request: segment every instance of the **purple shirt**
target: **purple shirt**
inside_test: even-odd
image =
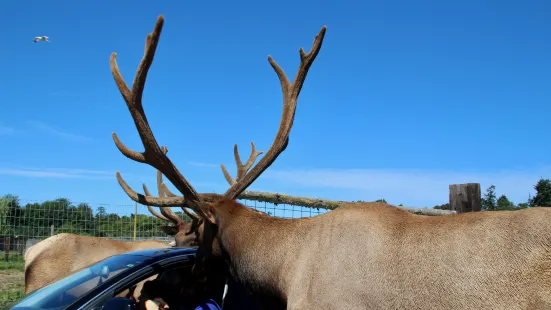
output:
[[[209,299],[208,301],[200,303],[199,305],[192,309],[195,310],[221,310],[221,308],[213,299]],[[182,310],[191,310],[191,308],[182,308]]]

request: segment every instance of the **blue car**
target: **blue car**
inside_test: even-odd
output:
[[[174,247],[136,251],[112,256],[77,272],[59,281],[42,288],[30,294],[12,306],[11,310],[60,310],[64,309],[79,310],[97,310],[134,309],[136,303],[130,298],[113,297],[119,293],[156,274],[159,281],[169,281],[170,274],[176,274],[183,269],[190,269],[195,261],[197,248],[180,248]],[[241,285],[229,279],[228,289],[223,308],[219,308],[213,300],[208,304],[198,305],[198,309],[260,309],[251,295],[246,292]]]

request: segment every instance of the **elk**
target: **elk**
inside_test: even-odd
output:
[[[114,143],[123,155],[132,160],[150,165],[163,173],[183,196],[155,197],[140,195],[128,185],[117,171],[116,176],[121,187],[130,198],[140,203],[158,207],[179,205],[193,209],[204,222],[197,236],[199,244],[198,261],[193,271],[199,276],[214,265],[227,263],[231,275],[264,301],[266,307],[287,309],[551,309],[551,208],[532,208],[513,212],[505,211],[466,213],[441,217],[416,215],[384,203],[350,203],[327,213],[309,218],[283,219],[260,214],[234,200],[267,169],[287,147],[295,113],[298,97],[309,69],[321,48],[326,30],[323,26],[307,54],[300,48],[300,66],[292,84],[279,66],[269,55],[268,60],[280,80],[283,94],[283,111],[278,131],[270,148],[253,168],[257,155],[254,149],[245,166],[240,160],[236,145],[234,151],[238,171],[235,179],[226,177],[231,186],[223,195],[198,194],[159,146],[149,125],[142,104],[142,98],[146,77],[152,63],[165,18],[160,16],[151,34],[147,35],[144,54],[130,90],[119,72],[115,53],[111,54],[110,65],[114,79],[132,117],[145,150],[138,152],[128,149],[113,132]]]

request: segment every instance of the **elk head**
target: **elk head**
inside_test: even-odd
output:
[[[118,171],[116,175],[120,186],[131,199],[144,205],[160,207],[162,213],[164,207],[181,206],[187,214],[191,214],[186,208],[193,210],[196,214],[196,225],[189,231],[185,233],[194,234],[199,246],[197,274],[205,274],[207,263],[215,259],[228,259],[218,231],[234,220],[236,214],[243,213],[259,215],[250,209],[234,200],[267,169],[287,147],[293,123],[298,98],[309,69],[319,52],[326,30],[325,25],[315,38],[311,51],[307,53],[300,49],[300,65],[294,81],[291,83],[279,65],[268,55],[268,60],[278,77],[281,85],[283,96],[283,106],[280,125],[270,148],[253,168],[253,164],[262,152],[255,151],[255,145],[251,143],[252,153],[244,165],[239,156],[237,145],[234,146],[234,154],[237,167],[237,175],[234,180],[222,164],[221,167],[224,175],[231,187],[222,195],[210,194],[199,194],[179,171],[166,154],[166,150],[159,146],[150,127],[142,105],[142,96],[148,71],[153,61],[165,18],[160,15],[152,32],[147,35],[144,54],[130,90],[119,71],[116,59],[116,53],[111,53],[110,66],[115,81],[132,117],[144,147],[144,152],[137,152],[129,149],[121,142],[115,133],[111,134],[115,144],[123,155],[135,161],[147,164],[155,168],[169,180],[183,196],[178,196],[170,193],[164,184],[158,182],[159,190],[159,197],[153,197],[146,192],[145,196],[138,193],[127,184]],[[178,220],[172,219],[165,210],[164,216],[178,226]],[[182,233],[181,229],[164,228],[165,231],[171,230],[178,235]]]
[[[202,231],[203,220],[198,216],[185,207],[181,206],[184,212],[191,220],[191,223],[183,221],[177,214],[173,212],[171,208],[167,207],[159,207],[161,214],[155,210],[149,205],[147,205],[148,210],[156,217],[174,225],[164,225],[160,226],[160,229],[167,234],[175,237],[175,245],[181,247],[197,246],[199,243],[199,231]],[[157,181],[158,197],[175,197],[176,195],[171,192],[163,182],[163,177],[162,172],[158,170],[157,173]],[[146,196],[151,198],[151,195],[145,183],[143,185],[143,189]],[[161,150],[165,155],[168,151],[168,147],[162,145]]]

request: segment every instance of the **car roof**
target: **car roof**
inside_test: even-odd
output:
[[[184,255],[189,254],[196,254],[198,248],[180,247],[172,247],[168,248],[157,248],[141,250],[123,253],[118,255],[125,255],[144,256],[152,258],[156,260],[168,258],[174,256]]]

